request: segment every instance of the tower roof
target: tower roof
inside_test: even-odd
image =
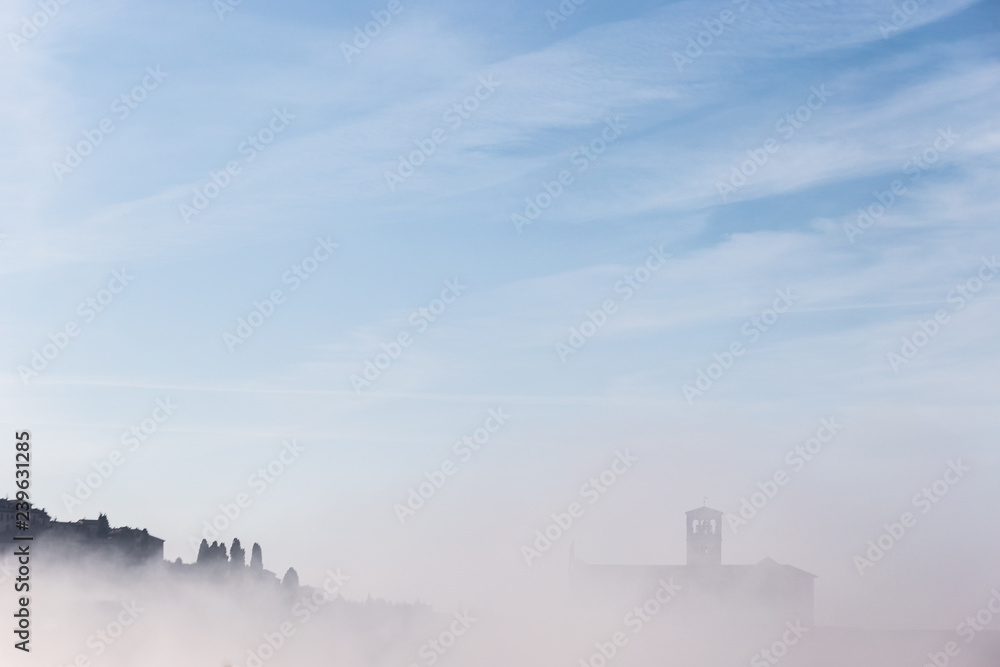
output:
[[[688,517],[694,516],[695,517],[706,517],[717,518],[722,516],[724,512],[705,506],[686,511]]]

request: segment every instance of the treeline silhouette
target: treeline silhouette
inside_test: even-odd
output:
[[[228,552],[224,543],[213,541],[210,545],[206,538],[201,541],[194,566],[199,568],[220,573],[229,573],[235,577],[245,576],[270,579],[276,579],[276,575],[264,569],[263,562],[262,550],[259,544],[255,542],[251,549],[250,563],[246,564],[246,551],[238,538],[234,538]],[[291,566],[280,580],[283,587],[293,590],[299,588],[299,581],[297,573]],[[179,557],[174,564],[182,564]]]

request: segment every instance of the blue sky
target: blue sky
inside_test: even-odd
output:
[[[262,542],[275,570],[294,563],[308,580],[338,561],[374,593],[447,602],[478,594],[478,568],[487,563],[527,578],[518,546],[621,446],[639,452],[642,463],[574,532],[578,552],[595,561],[679,561],[683,556],[681,513],[703,499],[729,513],[831,414],[846,424],[836,444],[726,547],[731,562],[771,556],[820,574],[821,620],[853,618],[847,594],[872,587],[899,592],[946,556],[960,566],[953,591],[978,591],[1000,547],[997,537],[969,536],[947,515],[985,520],[996,499],[997,280],[959,306],[948,294],[997,254],[999,15],[993,3],[935,0],[902,14],[891,2],[586,2],[553,28],[547,16],[559,3],[408,2],[349,63],[341,46],[388,4],[243,3],[224,13],[204,1],[168,3],[69,2],[29,39],[11,41],[39,5],[12,1],[1,12],[0,251],[4,424],[36,435],[36,501],[66,520],[108,511],[113,522],[147,526],[167,541],[167,556],[193,558],[185,541],[293,437],[308,448],[224,536]],[[857,578],[850,557],[957,455],[974,462],[975,472],[875,580]],[[391,506],[501,405],[510,421],[412,522],[400,527]],[[182,407],[79,508],[64,509],[61,498],[167,396]],[[277,288],[286,301],[232,353],[222,338]],[[350,379],[402,332],[413,342],[359,394]],[[682,390],[736,341],[746,350],[703,394],[689,401]],[[18,370],[71,320],[81,331],[27,383]],[[616,309],[579,350],[562,361],[556,347],[610,298]],[[76,309],[123,269],[135,278],[91,323]],[[890,357],[942,308],[949,319],[914,357],[894,370]],[[187,223],[179,209],[231,162],[240,171]],[[440,129],[444,140],[392,191],[385,174]],[[319,237],[339,246],[295,291],[281,277],[313,253]],[[106,118],[115,126],[69,174],[53,168]],[[565,170],[573,178],[529,226],[511,222]],[[440,296],[449,279],[467,287],[423,332],[410,319]],[[651,246],[671,255],[629,299],[615,286],[646,263]],[[900,194],[861,236],[844,231],[896,181]],[[742,328],[790,288],[797,298],[753,340]],[[901,600],[911,622],[950,624],[950,594],[922,616]],[[278,112],[281,129],[251,160],[243,142],[267,128]],[[751,175],[723,200],[719,189],[741,167]],[[474,107],[456,128],[446,112],[462,102]],[[948,539],[977,549],[947,554]],[[421,577],[403,565],[427,562]]]

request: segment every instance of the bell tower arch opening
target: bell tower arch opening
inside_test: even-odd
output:
[[[723,512],[704,506],[699,508],[686,512],[687,538],[687,566],[721,566]]]

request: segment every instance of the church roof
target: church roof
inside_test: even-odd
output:
[[[765,568],[779,568],[788,571],[794,571],[794,573],[799,574],[806,575],[813,578],[817,578],[817,575],[793,566],[785,564],[781,564],[775,561],[771,557],[767,557],[757,563],[756,567]]]

